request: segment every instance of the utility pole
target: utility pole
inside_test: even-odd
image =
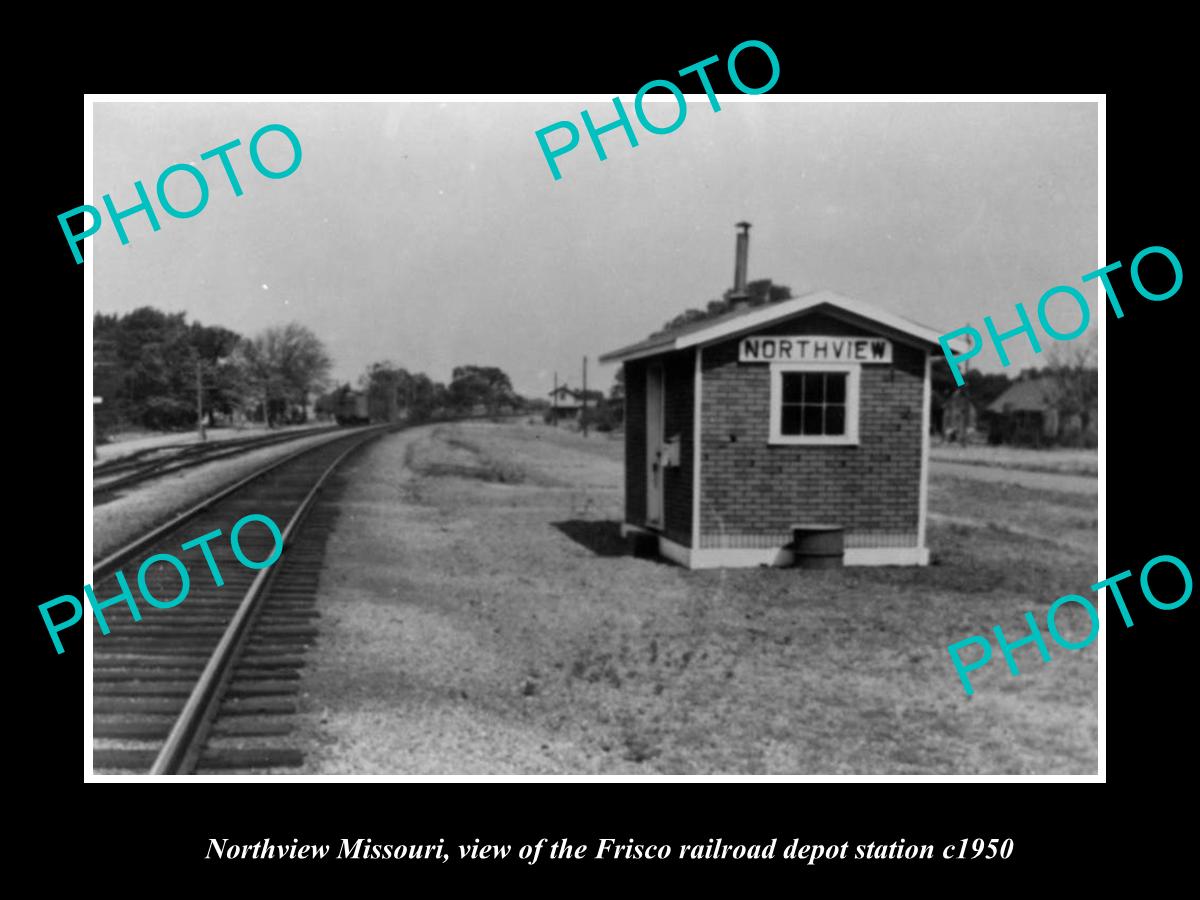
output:
[[[93,460],[98,459],[97,444],[107,435],[101,435],[100,431],[116,415],[115,411],[111,416],[97,416],[96,406],[103,404],[103,396],[108,396],[110,401],[117,402],[120,397],[120,390],[111,375],[112,371],[118,367],[117,356],[113,340],[93,337],[93,410],[92,414],[93,434]]]
[[[103,398],[99,396],[93,396],[92,400],[93,406],[93,461],[98,460],[97,439],[97,434],[94,410],[95,406],[103,402]]]
[[[551,424],[555,427],[557,427],[558,420],[557,409],[558,405],[557,403],[558,397],[557,390],[558,386],[557,377],[557,373],[555,370],[554,375],[554,389],[552,392],[552,420]]]
[[[583,358],[582,381],[582,405],[581,414],[582,432],[584,437],[588,437],[587,412],[587,358],[585,354]]]
[[[203,384],[202,359],[197,355],[196,364],[197,417],[197,423],[199,439],[202,443],[206,441],[206,433],[204,424],[203,397]]]

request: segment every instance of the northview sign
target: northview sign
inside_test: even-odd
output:
[[[859,338],[806,335],[785,337],[775,336],[753,336],[742,339],[739,346],[739,362],[785,361],[800,362],[812,361],[819,362],[841,361],[849,362],[892,363],[892,345],[890,341],[876,338]]]

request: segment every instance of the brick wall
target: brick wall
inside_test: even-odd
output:
[[[847,543],[859,545],[868,534],[882,543],[914,544],[918,525],[923,390],[926,353],[893,340],[893,364],[861,366],[858,446],[790,446],[769,444],[770,365],[737,362],[738,340],[730,340],[703,350],[701,531],[704,536],[720,534],[738,536],[785,533],[794,522],[841,524],[847,531]],[[834,336],[881,336],[874,332],[817,312],[754,333],[766,334],[822,334]]]

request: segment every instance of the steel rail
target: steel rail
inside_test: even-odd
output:
[[[346,433],[298,450],[268,464],[215,493],[177,515],[168,521],[119,548],[93,564],[93,582],[101,575],[114,571],[123,562],[161,537],[172,532],[185,522],[264,475],[304,454],[364,431]],[[374,435],[397,426],[390,424],[371,426],[367,430]]]
[[[259,571],[239,605],[170,731],[150,771],[152,775],[184,774],[194,768],[201,750],[200,744],[207,736],[207,727],[215,716],[223,692],[265,593],[265,588],[270,578],[286,558],[288,547],[326,481],[345,458],[382,432],[382,427],[365,435],[335,458],[303,499],[282,533],[283,550],[279,559],[270,567]]]
[[[161,459],[134,463],[118,469],[93,469],[93,494],[102,495],[148,480],[222,459],[228,458],[268,447],[329,433],[338,429],[338,425],[257,437],[249,439],[193,445],[178,453]],[[96,483],[97,478],[109,478],[101,483]],[[116,474],[127,469],[133,469],[125,474]]]

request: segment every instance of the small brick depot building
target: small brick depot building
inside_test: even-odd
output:
[[[816,523],[844,528],[845,565],[925,565],[930,416],[930,353],[940,351],[937,332],[873,306],[826,290],[766,305],[748,306],[736,292],[729,312],[664,332],[600,357],[600,362],[623,362],[625,380],[626,490],[623,534],[641,532],[657,536],[659,554],[690,568],[790,565],[793,526]],[[744,285],[744,251],[734,281]]]

